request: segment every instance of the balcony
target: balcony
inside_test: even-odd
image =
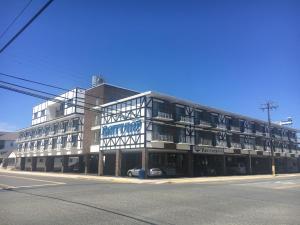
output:
[[[210,121],[202,120],[201,119],[197,121],[196,124],[196,125],[204,127],[211,127],[212,126]]]
[[[244,131],[244,133],[250,134],[254,133],[251,131],[253,130],[249,128],[245,128]]]
[[[216,123],[216,128],[224,130],[228,129],[227,128],[226,124],[221,123],[223,124],[219,123],[217,125]]]
[[[179,120],[178,121],[178,122],[188,124],[193,124],[194,123],[194,119],[192,117],[184,116],[180,116]]]
[[[172,121],[173,120],[173,116],[172,113],[165,112],[159,111],[158,111],[156,116],[153,117],[159,119],[169,121]]]
[[[191,144],[192,144],[189,137],[183,136],[179,136],[178,139],[178,143]]]
[[[231,126],[231,131],[237,132],[241,132],[240,127],[235,126]]]
[[[244,144],[243,148],[244,147],[243,149],[253,150],[254,148],[255,147],[251,144]]]
[[[209,139],[200,138],[198,144],[200,146],[212,146],[212,141],[213,140]]]
[[[227,146],[227,141],[217,141],[216,145],[217,147],[221,147],[226,148]]]
[[[231,144],[231,148],[236,149],[241,149],[241,144],[240,143],[232,142]]]
[[[174,142],[174,139],[172,135],[164,134],[154,134],[153,136],[153,140],[156,141],[170,142]]]
[[[255,148],[255,150],[260,151],[264,151],[264,146],[260,145],[256,145]]]

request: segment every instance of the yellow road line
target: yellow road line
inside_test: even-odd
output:
[[[65,184],[67,183],[61,182],[51,181],[38,179],[23,177],[18,176],[4,175],[0,175],[0,176],[9,177],[21,179],[23,179],[37,181],[49,183],[58,184]]]

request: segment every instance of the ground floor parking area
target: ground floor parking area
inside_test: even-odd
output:
[[[30,171],[59,172],[65,172],[95,174],[109,176],[127,176],[132,173],[132,170],[141,169],[147,170],[146,176],[152,176],[149,172],[152,169],[157,169],[161,171],[161,177],[190,177],[240,175],[271,174],[271,156],[243,154],[195,154],[189,151],[161,151],[153,149],[148,150],[138,150],[124,151],[120,150],[108,151],[104,151],[99,154],[73,155],[58,156],[36,157],[17,158],[17,169],[21,170]],[[275,157],[276,173],[293,173],[300,172],[300,159],[292,157]]]

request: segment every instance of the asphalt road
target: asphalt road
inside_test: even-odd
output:
[[[281,178],[274,180],[261,180],[199,183],[191,184],[120,184],[78,179],[39,177],[27,175],[17,175],[0,173],[0,225],[37,225],[45,224],[49,225],[92,224],[190,224],[221,225],[225,224],[250,225],[262,225],[266,224],[279,225],[300,225],[300,177]]]

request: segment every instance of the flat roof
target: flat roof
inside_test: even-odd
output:
[[[236,117],[250,121],[262,123],[266,124],[269,122],[262,120],[253,118],[239,114],[226,111],[207,106],[196,103],[193,102],[188,100],[182,99],[172,96],[152,91],[147,91],[142,93],[125,98],[121,99],[101,105],[98,107],[94,107],[96,108],[100,108],[105,107],[133,99],[144,96],[154,97],[170,101],[171,103],[175,103],[179,104],[192,106],[192,107],[205,110],[212,112],[215,112],[223,114],[229,116]],[[284,128],[299,132],[300,130],[293,128],[280,125],[279,124],[271,123],[273,127],[274,126],[278,128]]]

